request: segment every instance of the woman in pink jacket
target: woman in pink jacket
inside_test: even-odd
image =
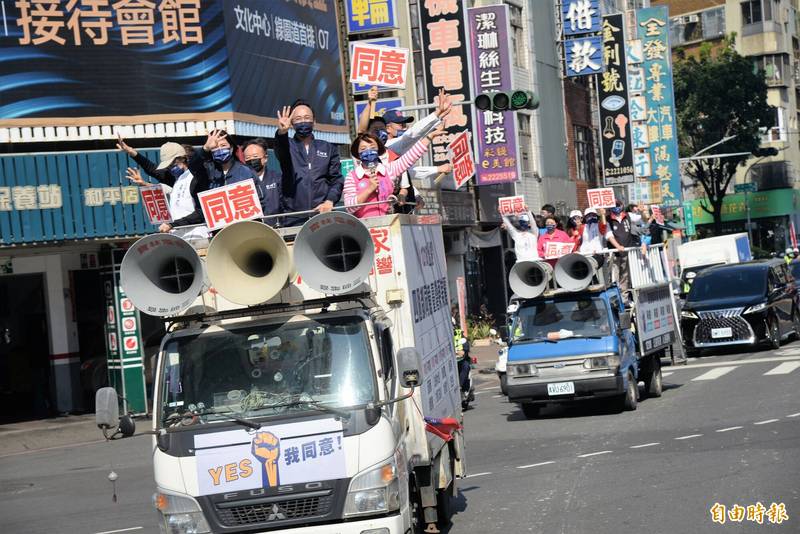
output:
[[[346,176],[343,189],[344,204],[347,206],[387,200],[394,192],[401,175],[427,152],[429,141],[427,137],[421,139],[399,158],[385,164],[380,161],[380,157],[386,152],[386,148],[379,138],[370,133],[360,133],[352,143],[350,151],[357,163],[354,169]],[[351,213],[359,218],[373,217],[388,214],[391,210],[391,203],[354,208],[350,208]]]
[[[540,258],[548,259],[546,253],[547,244],[551,242],[572,243],[571,239],[567,233],[557,228],[557,222],[553,217],[548,217],[545,222],[545,232],[538,237],[538,251]],[[553,264],[555,263],[555,259],[549,259],[549,263]]]

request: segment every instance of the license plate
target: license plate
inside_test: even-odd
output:
[[[720,338],[728,338],[733,337],[732,328],[727,327],[725,328],[713,328],[711,331],[711,337],[715,339]]]
[[[575,394],[574,382],[563,382],[561,383],[553,383],[547,384],[548,395],[553,396],[558,395]]]

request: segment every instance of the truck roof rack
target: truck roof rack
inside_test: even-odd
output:
[[[358,302],[365,310],[375,306],[373,299],[374,295],[370,292],[362,292],[353,294],[334,295],[324,298],[307,300],[296,303],[269,303],[246,307],[205,313],[199,313],[170,317],[167,321],[169,327],[177,323],[206,322],[214,322],[229,319],[234,319],[276,313],[295,312],[319,308],[325,311],[332,304],[347,302]]]

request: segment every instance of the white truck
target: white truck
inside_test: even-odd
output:
[[[171,533],[229,533],[380,534],[437,531],[450,521],[450,501],[465,470],[458,373],[454,351],[442,234],[438,219],[395,214],[361,221],[346,214],[334,212],[315,216],[300,229],[276,231],[257,221],[241,222],[223,229],[209,244],[204,261],[187,242],[173,236],[148,236],[132,245],[122,265],[121,280],[128,297],[144,312],[164,316],[170,326],[162,343],[156,378],[151,432],[156,492],[153,499],[164,531]],[[97,422],[107,437],[127,437],[135,432],[130,416],[119,417],[117,392],[109,387],[97,393]]]
[[[749,238],[747,233],[738,233],[695,240],[681,244],[678,248],[678,258],[681,271],[681,287],[679,293],[683,298],[687,293],[696,274],[702,270],[710,266],[742,262],[752,260]]]

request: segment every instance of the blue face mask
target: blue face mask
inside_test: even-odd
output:
[[[519,224],[520,229],[525,230],[526,230],[530,229],[530,225],[528,221],[521,221],[520,219]]]
[[[173,165],[169,170],[172,176],[176,179],[178,179],[185,171],[185,169],[178,165]]]
[[[614,215],[618,215],[622,212],[622,208],[618,207],[614,207],[610,210]]]
[[[313,122],[299,122],[293,125],[294,129],[298,136],[302,137],[306,137],[312,134],[313,128]]]
[[[546,228],[548,232],[553,232],[555,230],[556,226],[554,225],[546,225]]]
[[[377,149],[369,148],[364,150],[359,153],[359,158],[363,164],[367,165],[379,162],[379,155]]]
[[[400,130],[397,130],[395,135],[398,137],[398,138],[403,136],[406,132],[406,130],[404,129]]]
[[[218,148],[213,150],[212,151],[212,157],[215,162],[223,163],[229,160],[232,156],[232,152],[230,148]]]
[[[385,144],[389,137],[388,133],[385,129],[381,129],[376,131],[376,135],[380,140],[381,142]]]

